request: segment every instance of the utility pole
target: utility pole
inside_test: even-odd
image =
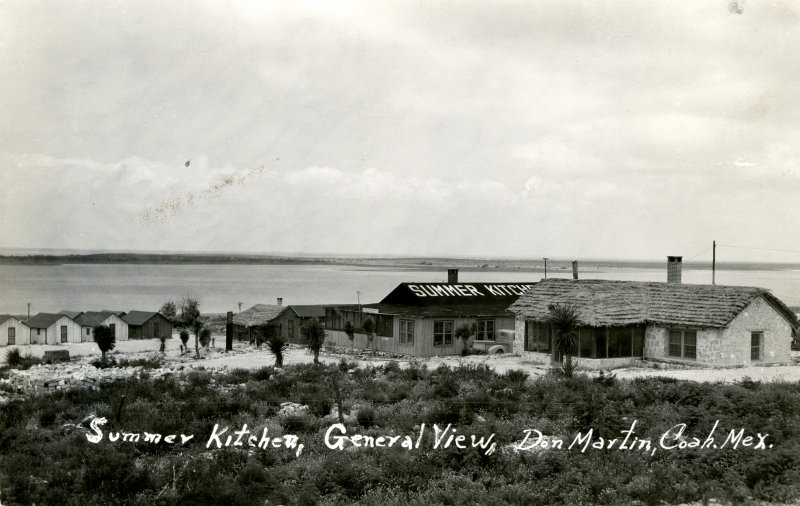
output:
[[[27,316],[27,320],[30,320],[30,312],[31,304],[29,301],[27,304],[27,312],[28,310]]]
[[[360,291],[357,291],[357,299],[359,308],[359,312],[360,314],[362,310],[360,302]]]
[[[244,303],[240,301],[236,304],[238,305],[239,313],[241,313],[241,308],[243,304]]]
[[[715,285],[715,270],[716,248],[716,242],[715,239],[712,243],[712,285]]]
[[[543,257],[544,263],[544,279],[547,279],[547,262],[549,258],[545,257]]]

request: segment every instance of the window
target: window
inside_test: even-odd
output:
[[[594,333],[592,328],[587,327],[579,328],[578,337],[578,356],[584,358],[589,358],[593,357],[594,349],[593,351],[594,343]]]
[[[295,338],[295,323],[294,319],[290,318],[289,318],[287,323],[288,329],[288,336],[291,340]]]
[[[160,337],[160,322],[158,321],[154,321],[154,326],[153,324],[155,338],[156,337]]]
[[[690,359],[696,359],[696,331],[690,330],[680,330],[670,329],[668,336],[668,356],[672,357]]]
[[[14,345],[15,343],[15,327],[9,327],[8,330],[8,345]]]
[[[400,320],[400,325],[399,340],[400,344],[414,345],[414,320]]]
[[[550,352],[551,346],[551,330],[550,326],[542,323],[528,321],[526,324],[526,351],[545,352]]]
[[[434,321],[434,346],[452,345],[453,341],[453,321]]]
[[[495,340],[495,320],[478,320],[476,323],[476,340]]]
[[[41,329],[39,328],[37,328],[37,336],[40,335],[41,335]]]
[[[86,330],[86,335],[89,336],[90,334],[90,328],[87,327]]]
[[[68,335],[67,326],[62,326],[60,327],[61,331],[61,343],[65,343],[68,342]]]
[[[763,332],[759,331],[757,332],[751,332],[751,351],[750,356],[752,361],[758,361],[762,359],[763,355],[762,351],[763,341]]]
[[[111,334],[112,336],[116,337],[116,328],[115,324],[110,324],[110,328]]]
[[[638,357],[643,357],[644,346],[645,332],[645,326],[638,326],[634,328],[633,356]]]

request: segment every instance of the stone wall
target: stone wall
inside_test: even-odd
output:
[[[791,343],[791,328],[788,322],[761,297],[758,297],[725,328],[697,330],[697,360],[675,358],[668,355],[668,331],[667,327],[648,326],[646,330],[644,354],[645,358],[675,362],[720,366],[753,365],[769,363],[791,363],[790,347]],[[750,346],[751,334],[754,330],[764,332],[763,354],[762,361],[750,361]]]
[[[726,353],[737,363],[742,364],[757,365],[763,363],[791,363],[791,325],[761,297],[755,300],[738,316],[730,323],[724,334],[724,340],[729,343]],[[764,333],[762,361],[750,361],[750,354],[751,332],[760,331]]]

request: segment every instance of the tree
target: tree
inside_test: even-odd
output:
[[[374,341],[375,328],[375,324],[374,320],[370,317],[369,317],[362,322],[362,329],[366,335],[371,349],[374,355],[375,352]]]
[[[351,322],[350,321],[346,321],[344,325],[344,331],[348,338],[351,342],[351,351],[353,350],[354,346],[355,328]]]
[[[200,317],[199,304],[198,300],[187,296],[181,301],[180,315],[177,324],[180,328],[186,329],[192,332],[195,337],[195,344],[196,358],[200,359],[199,348],[199,335],[203,328],[203,323]]]
[[[97,344],[101,352],[101,363],[106,364],[106,353],[114,349],[116,340],[114,331],[108,326],[100,325],[93,328],[94,340]]]
[[[324,327],[317,318],[313,318],[301,328],[301,332],[308,345],[308,348],[314,353],[314,364],[319,364],[319,353],[324,343],[325,337],[325,331]]]
[[[199,342],[200,340],[200,345],[205,348],[208,348],[210,344],[211,338],[211,331],[207,328],[203,328],[200,333]]]
[[[177,310],[175,302],[169,300],[164,303],[159,311],[159,313],[169,320],[173,324],[177,321]]]
[[[182,329],[179,334],[181,342],[183,347],[182,352],[186,349],[187,345],[190,335],[187,329]]]
[[[576,307],[565,305],[556,305],[548,308],[550,313],[547,322],[551,326],[553,333],[553,346],[557,353],[561,358],[563,366],[563,370],[566,376],[572,377],[574,370],[572,359],[577,349],[577,342],[578,328],[580,324],[580,320]]]
[[[159,311],[159,313],[169,320],[173,324],[175,324],[177,318],[176,307],[175,303],[171,300],[164,303]],[[169,334],[161,333],[158,337],[160,341],[160,351],[162,354],[165,353],[166,341],[167,338],[171,337]]]
[[[455,335],[462,343],[462,355],[467,354],[469,349],[469,339],[477,330],[477,326],[473,323],[472,325],[464,324],[455,329]]]

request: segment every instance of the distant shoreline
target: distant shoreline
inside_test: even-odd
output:
[[[94,253],[90,254],[49,255],[0,255],[0,265],[22,265],[45,266],[72,264],[131,264],[154,265],[331,265],[370,268],[415,270],[430,270],[456,268],[468,271],[522,271],[539,272],[544,270],[542,260],[458,258],[364,257],[266,255],[219,254]],[[578,262],[581,272],[634,267],[648,269],[664,269],[667,262],[618,260],[587,260]],[[800,270],[800,264],[785,263],[721,262],[716,265],[717,270],[765,270],[769,271]],[[572,271],[571,261],[557,260],[548,260],[547,271],[557,272]],[[687,270],[711,270],[710,262],[687,262],[682,267]]]

